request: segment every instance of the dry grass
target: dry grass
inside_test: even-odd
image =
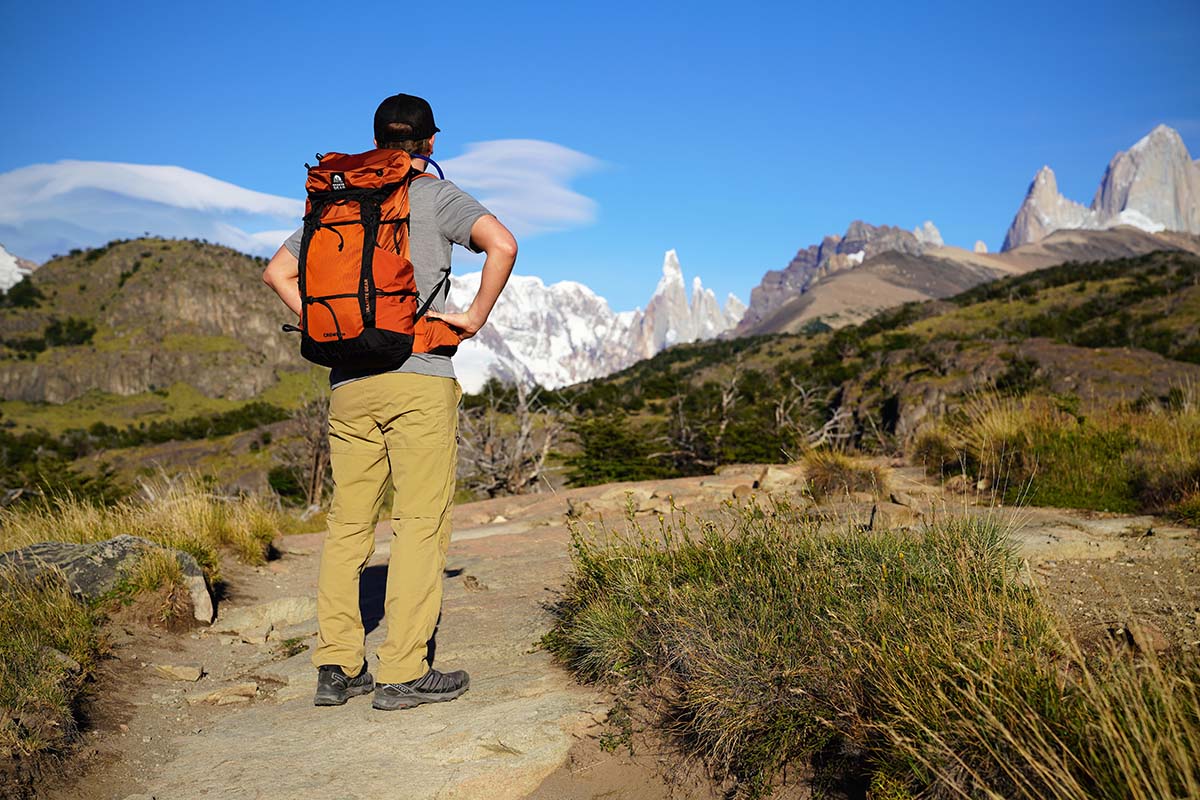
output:
[[[219,578],[219,554],[222,549],[230,550],[245,563],[260,564],[265,561],[270,541],[293,526],[292,519],[267,499],[257,496],[224,499],[211,494],[197,478],[174,481],[162,480],[145,484],[137,496],[110,507],[102,507],[72,497],[58,498],[45,503],[0,509],[0,550],[15,549],[38,541],[100,541],[121,534],[135,535],[192,554],[211,580]]]
[[[32,763],[61,754],[75,736],[75,712],[101,648],[98,627],[105,604],[84,604],[74,597],[56,573],[33,581],[0,572],[0,779],[4,773],[3,757],[32,759]],[[198,479],[164,480],[144,485],[138,497],[104,508],[72,497],[58,498],[45,503],[0,509],[0,551],[42,541],[98,541],[129,533],[193,555],[211,581],[219,579],[220,555],[226,551],[251,564],[264,562],[271,539],[291,527],[292,520],[264,498],[246,497],[229,500],[211,495]],[[171,550],[154,549],[145,555],[105,599],[122,603],[141,603],[157,623],[172,623],[189,608],[181,565]],[[80,670],[69,670],[55,649],[80,663]]]
[[[98,630],[99,612],[78,602],[59,575],[49,574],[37,580],[30,580],[11,570],[0,570],[0,689],[0,759],[61,752],[73,739],[75,732],[74,713],[86,683],[104,648]],[[80,666],[76,671],[62,656],[71,658]]]
[[[842,498],[858,492],[866,492],[879,497],[887,494],[887,479],[886,470],[880,467],[862,463],[847,455],[833,450],[818,449],[810,451],[804,456],[805,473],[810,491],[814,499],[818,501]]]
[[[1194,796],[1200,776],[1200,660],[1135,660],[1127,653],[1084,654],[1060,633],[1057,621],[1022,574],[1007,533],[994,519],[950,519],[919,533],[859,533],[820,526],[784,504],[768,509],[751,507],[718,523],[681,520],[651,533],[636,527],[623,534],[575,531],[572,575],[545,643],[577,675],[647,696],[686,748],[703,756],[717,773],[737,777],[742,796],[765,796],[786,763],[809,764],[817,789],[855,785],[879,798],[1157,798]]]
[[[939,430],[927,431],[916,443],[913,456],[933,474],[964,471],[991,484],[1005,501],[1111,511],[1167,513],[1187,520],[1195,515],[1195,496],[1200,493],[1200,390],[1190,384],[1173,392],[1171,402],[1128,403],[1079,411],[1075,406],[1047,396],[1006,397],[987,393],[971,397]]]

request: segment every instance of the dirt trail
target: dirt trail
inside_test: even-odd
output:
[[[619,526],[627,509],[648,521],[678,505],[704,514],[747,494],[762,468],[729,468],[719,476],[594,487],[551,495],[505,498],[457,507],[436,664],[472,672],[472,690],[453,703],[390,713],[372,711],[369,697],[354,698],[344,707],[316,708],[310,703],[316,675],[307,657],[316,625],[312,619],[278,620],[275,634],[262,627],[237,635],[217,633],[223,620],[281,598],[294,598],[287,613],[305,616],[304,602],[313,596],[321,534],[287,537],[282,558],[261,569],[233,568],[215,628],[188,634],[148,634],[132,625],[127,636],[120,627],[97,723],[73,775],[42,793],[62,800],[121,800],[137,793],[165,800],[196,798],[487,798],[710,797],[710,786],[674,792],[657,777],[672,770],[662,753],[633,759],[596,748],[608,704],[602,692],[577,685],[536,646],[550,621],[544,606],[564,579],[568,564],[566,511]],[[892,472],[895,502],[846,502],[833,509],[867,523],[875,506],[876,525],[905,524],[948,513],[1014,513],[1023,526],[1016,535],[1032,575],[1047,588],[1047,597],[1081,628],[1105,628],[1140,621],[1177,646],[1200,647],[1200,540],[1196,532],[1144,518],[1037,509],[989,511],[970,499],[929,486],[917,469],[897,469]],[[391,533],[381,524],[376,555],[363,577],[370,652],[381,639],[382,591]],[[206,674],[196,682],[169,678],[154,665],[202,665]],[[768,476],[765,489],[786,494],[796,471],[785,467]],[[230,694],[221,706],[195,700],[222,689]]]

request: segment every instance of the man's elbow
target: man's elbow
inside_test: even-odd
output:
[[[500,236],[487,248],[487,255],[506,260],[515,262],[518,252],[518,245],[514,237],[506,231],[506,235]]]

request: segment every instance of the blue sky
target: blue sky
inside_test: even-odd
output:
[[[0,132],[0,173],[66,159],[178,166],[261,193],[300,199],[306,161],[315,151],[367,149],[373,110],[383,96],[402,90],[430,98],[440,127],[436,157],[453,160],[473,144],[513,139],[546,141],[562,149],[526,152],[532,176],[542,151],[554,175],[533,180],[565,183],[574,206],[529,223],[529,228],[561,228],[522,236],[519,272],[588,283],[620,310],[644,303],[657,281],[663,250],[677,248],[686,276],[698,275],[720,295],[733,290],[745,300],[765,270],[784,266],[798,248],[843,230],[854,218],[909,227],[932,218],[948,243],[969,246],[978,238],[997,248],[1029,182],[1042,163],[1054,167],[1064,195],[1089,203],[1109,159],[1161,122],[1174,126],[1200,156],[1200,4],[1194,2],[1014,4],[810,4],[796,3],[414,4],[226,3],[15,4],[6,0],[0,47],[5,125]]]

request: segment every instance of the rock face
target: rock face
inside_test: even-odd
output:
[[[861,266],[865,260],[885,252],[895,252],[919,256],[928,249],[942,245],[941,235],[931,221],[912,232],[891,226],[875,226],[856,219],[842,236],[827,236],[820,245],[812,245],[799,251],[785,269],[768,271],[751,294],[751,301],[735,330],[735,335],[746,335],[755,331],[776,311],[797,296],[805,293],[816,282],[830,275]]]
[[[35,263],[16,257],[10,253],[0,244],[0,292],[5,292],[33,271],[36,267]]]
[[[6,309],[0,316],[0,340],[39,339],[54,319],[79,318],[95,328],[95,334],[83,344],[54,346],[32,356],[0,346],[0,399],[63,404],[94,390],[125,396],[155,391],[182,381],[208,396],[241,400],[253,398],[278,380],[280,371],[307,369],[298,352],[298,340],[280,331],[280,322],[289,321],[289,313],[261,282],[262,262],[229,249],[199,242],[146,238],[55,258],[37,269],[30,278],[45,298],[33,308]]]
[[[1150,232],[1166,230],[1200,234],[1200,162],[1193,161],[1179,133],[1164,125],[1159,125],[1127,151],[1120,152],[1111,160],[1090,207],[1067,199],[1059,193],[1053,171],[1046,165],[1036,175],[1006,235],[1003,251],[1039,241],[1055,231],[1065,229],[1106,229],[1126,224]]]
[[[940,247],[945,244],[940,233],[932,221],[927,220],[920,226],[914,228],[913,234],[922,245],[929,247]]]
[[[94,543],[43,542],[0,554],[0,567],[13,567],[31,578],[51,569],[59,570],[73,592],[85,599],[95,599],[114,589],[120,581],[138,562],[146,552],[159,546],[147,539],[126,535]],[[194,618],[207,623],[212,619],[213,605],[202,571],[192,555],[179,551],[173,551],[183,571],[192,602]]]
[[[712,338],[735,326],[746,309],[739,299],[730,294],[723,311],[711,290],[704,288],[699,277],[693,279],[690,303],[677,253],[672,249],[665,254],[661,279],[645,309],[614,313],[606,301],[580,282],[564,281],[548,285],[535,276],[512,275],[484,330],[461,346],[454,360],[455,371],[466,391],[477,391],[489,377],[508,382],[521,381],[553,388],[610,374],[673,344]],[[449,305],[459,309],[466,308],[478,289],[481,272],[452,277]]]
[[[668,250],[664,257],[661,277],[654,294],[644,310],[635,313],[630,324],[630,340],[632,344],[633,361],[647,358],[672,345],[712,338],[734,326],[740,320],[741,302],[731,295],[725,310],[721,310],[712,291],[703,287],[701,280],[698,276],[693,279],[691,302],[688,301],[681,267],[675,250]]]

